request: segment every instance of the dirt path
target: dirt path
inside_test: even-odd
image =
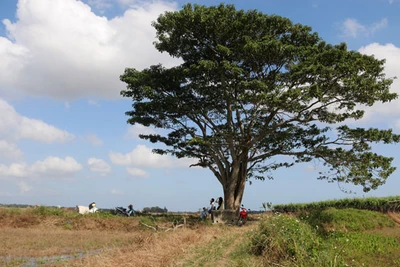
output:
[[[400,224],[400,213],[396,212],[388,212],[388,216],[394,220],[399,226]]]
[[[246,240],[247,232],[254,228],[256,226],[249,224],[242,227],[232,226],[214,226],[217,227],[223,227],[224,229],[222,233],[209,243],[202,244],[193,249],[182,258],[173,264],[173,266],[180,266],[184,267],[195,266],[205,266],[203,267],[212,266],[224,267],[243,266],[240,259],[235,259],[235,254],[240,250],[241,246]]]

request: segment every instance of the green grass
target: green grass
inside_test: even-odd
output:
[[[303,212],[297,216],[282,214],[272,216],[260,222],[259,228],[254,232],[248,245],[248,252],[263,258],[264,264],[268,266],[275,264],[286,266],[400,266],[400,239],[379,233],[388,227],[394,227],[395,223],[387,216],[378,212],[353,209],[330,209],[321,211]]]
[[[198,267],[203,266],[219,266],[242,267],[249,266],[253,267],[260,266],[264,266],[262,260],[258,257],[249,253],[248,252],[247,240],[248,240],[250,234],[240,228],[234,226],[214,225],[213,227],[221,227],[224,229],[224,233],[213,240],[206,245],[195,248],[194,252],[190,254],[193,255],[178,266],[186,266],[184,267],[194,266]]]
[[[331,266],[335,264],[344,264],[343,260],[335,255],[335,251],[327,250],[323,239],[317,233],[307,222],[303,221],[296,217],[280,214],[261,221],[258,229],[251,236],[248,248],[249,253],[262,257],[265,264],[269,265],[278,264],[285,266]]]
[[[383,213],[366,210],[360,210],[351,208],[344,209],[329,208],[325,210],[313,210],[309,212],[303,212],[298,215],[298,217],[317,229],[321,233],[328,233],[332,231],[340,231],[344,232],[359,231],[364,231],[374,229],[380,229],[386,227],[391,227],[395,226],[395,222]]]
[[[27,260],[25,259],[14,259],[7,261],[4,259],[0,259],[0,266],[25,266],[23,265],[27,263]]]
[[[362,266],[400,266],[395,262],[400,263],[400,254],[399,241],[393,237],[383,236],[379,234],[373,233],[358,232],[344,233],[333,233],[326,241],[327,245],[331,251],[336,251],[347,263]]]

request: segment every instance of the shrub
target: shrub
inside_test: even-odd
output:
[[[142,218],[141,216],[139,221],[142,226],[151,227],[157,227],[156,222],[154,218],[146,217],[148,216],[143,216]]]
[[[285,215],[276,215],[261,221],[258,229],[251,237],[250,250],[251,254],[268,256],[269,260],[278,262],[285,261],[297,262],[302,261],[306,258],[313,257],[313,249],[318,246],[318,237],[309,225],[300,221],[294,217]]]
[[[37,215],[46,216],[54,215],[55,216],[62,216],[65,214],[65,210],[63,209],[51,207],[41,206],[40,206],[33,209],[32,208],[32,213]]]

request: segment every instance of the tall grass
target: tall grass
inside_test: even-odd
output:
[[[395,226],[395,222],[383,213],[366,210],[360,210],[351,208],[345,209],[329,208],[325,210],[313,210],[309,212],[302,212],[297,215],[300,219],[315,227],[319,233],[326,234],[335,231],[347,232],[356,231],[365,231],[375,229],[380,229],[386,227],[391,227]]]
[[[382,234],[385,229],[395,226],[394,222],[384,214],[378,212],[352,209],[336,209],[332,208],[324,211],[303,212],[298,215],[277,214],[263,220],[256,231],[252,233],[248,247],[249,253],[263,258],[266,266],[280,265],[287,266],[399,266],[400,260],[400,234],[398,237]]]
[[[288,266],[332,266],[339,263],[344,264],[343,259],[333,251],[326,249],[323,241],[312,228],[311,226],[295,217],[286,215],[277,215],[269,218],[261,222],[258,229],[250,238],[249,251],[252,254],[261,256],[267,266],[279,265]]]
[[[384,212],[393,211],[400,211],[400,196],[393,196],[389,197],[381,197],[359,198],[348,198],[337,200],[331,200],[316,202],[299,204],[299,203],[282,204],[274,205],[273,210],[277,212],[297,212],[301,211],[322,210],[328,208],[338,208],[336,209],[349,208],[362,209],[376,211]]]

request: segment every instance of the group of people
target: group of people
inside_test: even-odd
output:
[[[220,210],[224,209],[224,202],[222,197],[219,197],[215,202],[215,198],[211,198],[210,202],[210,206],[208,210],[205,206],[203,208],[200,214],[200,219],[204,219],[208,218],[208,214],[211,214],[211,219],[213,222],[213,215],[212,211],[215,210]],[[248,210],[245,208],[243,204],[242,204],[240,208],[238,221],[238,225],[241,226],[246,223],[248,214]]]
[[[208,217],[208,214],[211,214],[212,217],[212,210],[220,210],[224,209],[223,204],[224,202],[222,197],[218,197],[216,201],[214,198],[211,198],[210,202],[210,206],[208,209],[205,207],[204,206],[202,212],[201,210],[200,218],[204,219]]]

